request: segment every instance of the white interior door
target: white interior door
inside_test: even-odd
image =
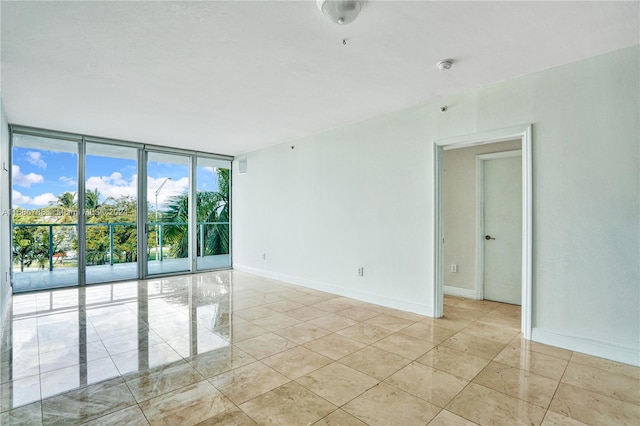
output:
[[[482,240],[484,245],[484,266],[483,271],[484,299],[520,305],[522,301],[522,258],[521,254],[522,240],[522,164],[520,151],[512,151],[508,153],[502,153],[503,158],[483,158],[483,207],[484,235]]]

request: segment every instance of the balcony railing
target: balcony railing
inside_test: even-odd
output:
[[[46,251],[49,271],[53,271],[55,255],[61,252],[55,248],[54,228],[71,228],[73,233],[69,236],[72,242],[75,241],[77,246],[76,223],[61,224],[57,223],[31,223],[29,224],[13,224],[13,231],[11,235],[15,235],[16,230],[22,228],[46,228],[46,233],[40,242],[32,241],[33,247],[29,247],[34,253]],[[103,227],[108,228],[102,236],[108,235],[109,244],[108,251],[108,264],[121,263],[127,263],[130,261],[116,262],[116,251],[123,252],[115,242],[113,237],[117,235],[115,227],[129,227],[136,231],[138,224],[131,222],[114,222],[112,223],[86,223],[87,229],[94,227]],[[147,222],[149,234],[157,229],[156,238],[149,238],[148,249],[157,248],[158,254],[154,259],[162,261],[165,256],[164,249],[171,246],[165,244],[164,227],[169,226],[185,226],[187,222]],[[204,257],[207,252],[205,236],[209,227],[226,227],[220,234],[226,234],[228,244],[229,222],[197,222],[198,231],[197,235],[198,257]],[[29,264],[37,259],[34,255]],[[149,249],[148,259],[152,253]],[[137,258],[137,248],[134,252]],[[219,254],[229,254],[227,253],[215,253]]]

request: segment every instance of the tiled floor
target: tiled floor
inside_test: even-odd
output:
[[[358,425],[585,424],[607,425],[640,424],[640,369],[520,339],[519,307],[492,302],[445,297],[445,318],[434,319],[236,272],[221,272],[17,295],[13,299],[12,320],[3,335],[0,351],[0,424],[190,425],[195,424]]]

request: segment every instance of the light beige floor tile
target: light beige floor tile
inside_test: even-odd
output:
[[[19,425],[23,426],[26,425],[33,426],[42,425],[42,413],[41,402],[40,401],[6,411],[0,413],[0,425],[7,426]]]
[[[296,379],[304,375],[320,368],[333,362],[330,358],[326,357],[306,348],[300,346],[263,359],[262,362],[282,374],[291,379]]]
[[[274,331],[299,324],[301,321],[295,319],[291,317],[279,313],[275,313],[275,314],[252,321],[255,324],[270,331]]]
[[[446,410],[442,410],[432,421],[428,423],[428,426],[474,426],[477,424],[454,414]]]
[[[310,349],[334,360],[342,358],[366,346],[365,344],[339,334],[333,333],[305,344],[304,347]]]
[[[237,405],[282,385],[291,380],[271,368],[258,361],[232,370],[209,379],[210,382],[228,398]]]
[[[542,426],[585,426],[585,424],[576,420],[570,418],[553,412],[548,410],[542,422]]]
[[[205,378],[194,368],[189,364],[185,362],[180,362],[165,368],[159,368],[146,372],[124,377],[128,387],[138,403],[143,401],[201,381]]]
[[[44,373],[40,375],[41,389],[40,393],[43,399],[83,386],[97,383],[120,376],[120,373],[110,358],[103,358],[97,360],[91,361],[85,364],[76,365]]]
[[[486,338],[506,344],[510,342],[515,336],[519,334],[519,330],[480,322],[479,320],[474,322],[462,330],[463,333],[482,338]]]
[[[229,347],[220,349],[202,354],[197,355],[188,361],[204,378],[208,378],[244,365],[254,362],[256,359],[242,350],[231,344]]]
[[[339,363],[332,363],[296,380],[296,382],[332,403],[338,406],[342,405],[361,394],[378,383],[378,380]]]
[[[336,333],[341,335],[358,341],[367,345],[372,344],[392,333],[385,329],[364,323],[357,323],[357,324],[339,331]]]
[[[360,306],[351,307],[336,312],[336,314],[343,316],[356,321],[365,321],[372,318],[381,315],[376,309],[364,305]]]
[[[573,352],[565,349],[559,348],[536,342],[530,340],[526,340],[522,338],[516,338],[510,342],[510,345],[517,348],[521,348],[523,350],[531,352],[537,352],[543,354],[548,355],[565,360],[570,360]]]
[[[370,346],[366,347],[340,359],[339,362],[366,374],[379,380],[383,380],[409,364],[411,360],[390,352]]]
[[[562,415],[582,422],[587,424],[606,425],[637,425],[640,419],[640,406],[615,399],[587,390],[563,383],[560,383],[557,391],[550,405],[549,410]]]
[[[395,309],[391,308],[374,305],[369,305],[374,307],[382,314],[391,315],[395,317],[401,318],[413,322],[413,323],[422,321],[428,318],[430,318],[423,315],[418,314]]]
[[[520,317],[514,318],[510,316],[503,315],[494,311],[493,311],[475,321],[479,323],[501,327],[518,332],[520,332],[521,328],[521,321]]]
[[[562,378],[562,382],[588,390],[616,399],[638,405],[640,405],[640,381],[634,378],[624,375],[613,373],[597,368],[581,364],[570,362]]]
[[[409,425],[426,424],[440,411],[438,407],[393,386],[381,383],[342,407],[343,410],[372,426]]]
[[[229,425],[238,426],[253,426],[257,424],[254,421],[242,411],[236,407],[214,416],[197,424],[196,426],[225,426]]]
[[[454,306],[460,303],[466,299],[460,297],[448,295],[444,295],[443,298],[443,304],[446,306]]]
[[[390,331],[395,332],[399,331],[415,323],[415,321],[410,320],[402,318],[387,314],[383,314],[370,319],[366,320],[366,323],[386,329]]]
[[[460,308],[484,311],[488,312],[500,308],[503,304],[499,302],[492,301],[486,300],[476,300],[466,299],[459,303],[456,307]]]
[[[274,311],[265,306],[256,306],[256,307],[241,309],[233,311],[233,315],[247,320],[248,321],[253,321],[262,318],[270,316],[276,313],[276,311]]]
[[[426,400],[435,405],[441,407],[445,407],[469,382],[463,379],[422,364],[416,363],[411,363],[385,380],[386,383],[399,388],[411,394]]]
[[[470,383],[446,408],[455,414],[479,424],[486,425],[514,425],[518,424],[537,425],[541,423],[546,411],[545,409],[474,383]]]
[[[468,380],[472,379],[489,363],[488,359],[455,350],[442,345],[438,345],[415,361],[427,365]]]
[[[562,376],[568,363],[568,361],[538,352],[530,352],[508,344],[495,358],[495,361],[537,374],[552,379],[559,380]]]
[[[300,308],[292,310],[287,311],[283,314],[296,319],[300,321],[307,321],[312,320],[316,318],[322,317],[328,314],[326,311],[309,306],[305,306]]]
[[[308,321],[308,323],[330,331],[335,332],[356,324],[356,321],[347,318],[339,315],[333,314],[327,314],[327,315]]]
[[[433,348],[435,344],[431,342],[403,334],[399,333],[395,333],[382,339],[373,344],[374,347],[388,351],[409,359],[414,360],[421,356]]]
[[[273,333],[269,333],[240,342],[235,345],[252,356],[257,359],[261,359],[294,347],[298,345],[297,344]]]
[[[443,346],[460,351],[488,359],[492,359],[504,349],[506,345],[503,343],[491,340],[487,338],[483,338],[466,334],[462,332],[459,332],[442,343]]]
[[[306,425],[314,423],[338,408],[295,382],[291,382],[242,404],[239,408],[249,415],[253,420],[262,425]]]
[[[42,401],[43,423],[48,424],[52,423],[69,424],[81,423],[95,419],[130,406],[135,405],[135,400],[122,378],[118,378],[92,385],[49,398]]]
[[[212,385],[205,380],[197,383],[140,403],[139,406],[152,425],[170,425],[195,424],[230,409],[234,408],[234,404],[230,401]]]
[[[483,311],[474,309],[465,308],[463,305],[469,301],[464,301],[454,307],[446,309],[442,318],[459,319],[471,320],[474,321],[486,315],[488,313]]]
[[[319,338],[331,333],[330,331],[324,329],[309,323],[302,323],[292,327],[288,327],[280,330],[275,331],[275,333],[298,344],[303,344]]]
[[[354,306],[351,300],[346,298],[340,297],[336,297],[338,298],[329,299],[316,303],[312,307],[323,310],[330,313],[336,313],[340,311]]]
[[[640,380],[640,367],[638,367],[609,360],[588,355],[580,353],[574,352],[571,358],[571,362],[573,362],[597,368],[608,371],[612,373],[625,375]]]
[[[292,310],[301,308],[305,306],[304,304],[291,299],[286,299],[280,301],[271,303],[264,305],[264,307],[276,312],[283,313]],[[306,295],[302,297],[307,297]]]
[[[340,409],[338,409],[322,419],[312,425],[315,426],[368,426],[364,423],[353,416]]]
[[[314,305],[336,297],[338,297],[334,295],[330,295],[326,293],[322,293],[318,294],[310,294],[303,296],[297,297],[289,300],[305,305]]]
[[[557,388],[559,381],[551,379],[495,362],[491,362],[486,366],[484,370],[474,378],[474,382],[492,389],[542,407],[547,408]]]
[[[133,350],[113,356],[112,359],[119,371],[122,375],[172,363],[183,359],[171,346],[163,342],[149,347],[148,349],[140,350]]]
[[[149,423],[144,415],[138,406],[135,405],[107,415],[86,423],[82,426],[101,426],[116,425],[139,426],[149,425]]]
[[[422,322],[419,322],[401,330],[400,333],[408,335],[417,338],[429,341],[435,344],[439,344],[453,335],[455,331],[440,327],[430,324],[426,324]]]
[[[497,313],[505,316],[509,316],[513,318],[520,319],[522,311],[522,307],[523,306],[503,303],[490,313]]]
[[[2,412],[25,405],[35,402],[40,401],[41,397],[41,387],[40,376],[36,375],[20,379],[6,382],[0,385],[0,412]]]
[[[232,343],[236,343],[250,338],[269,333],[269,331],[250,322],[245,322],[238,324],[234,324],[231,330],[231,334],[230,339]]]

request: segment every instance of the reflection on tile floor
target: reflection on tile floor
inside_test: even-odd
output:
[[[5,328],[0,346],[0,424],[192,425],[197,424],[360,425],[585,424],[607,425],[640,424],[640,368],[522,340],[519,331],[520,308],[500,303],[445,297],[445,318],[435,319],[237,272],[227,271],[14,295],[10,322]]]

